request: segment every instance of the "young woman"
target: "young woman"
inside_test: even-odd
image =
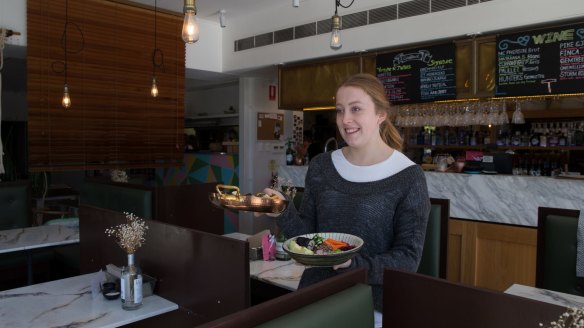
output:
[[[385,267],[415,272],[420,262],[430,207],[430,203],[425,178],[422,169],[401,153],[402,138],[391,122],[392,114],[383,86],[376,77],[368,74],[357,74],[344,81],[336,92],[336,121],[339,132],[347,145],[343,148],[316,156],[310,163],[306,177],[303,199],[299,209],[292,204],[278,217],[277,223],[288,237],[317,232],[341,232],[355,235],[364,239],[364,247],[353,259],[332,268],[309,268],[305,270],[300,283],[301,288],[355,267],[367,267],[369,276],[368,280],[372,287],[376,317],[376,326],[381,317],[383,272]],[[265,190],[271,194],[274,190]]]

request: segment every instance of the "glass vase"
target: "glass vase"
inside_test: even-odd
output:
[[[134,254],[128,254],[128,262],[127,266],[124,266],[122,270],[120,285],[121,285],[121,296],[122,308],[126,310],[134,310],[139,308],[142,304],[142,300],[143,296],[142,291],[142,276],[140,268],[135,265],[134,260]]]

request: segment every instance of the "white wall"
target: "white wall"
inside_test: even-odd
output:
[[[277,100],[268,100],[268,93],[269,85],[275,83],[274,79],[257,77],[242,77],[239,82],[240,104],[240,147],[241,151],[240,156],[240,188],[242,193],[257,193],[270,185],[271,175],[269,168],[269,160],[275,160],[278,165],[285,165],[284,141],[257,141],[257,113],[262,112],[284,113],[284,139],[291,137],[292,129],[292,111],[277,110]],[[274,218],[264,216],[255,218],[251,213],[240,212],[239,232],[253,234],[267,228],[275,228]]]
[[[185,63],[185,67],[189,69],[195,69],[218,72],[223,72],[222,61],[222,30],[219,26],[216,21],[199,20],[200,36],[199,40],[195,43],[191,44],[186,44]]]
[[[19,45],[23,46],[27,44],[27,30],[26,26],[27,22],[26,17],[26,7],[27,1],[23,0],[2,0],[0,3],[0,28],[9,29],[21,33],[21,35],[9,37],[6,44]]]

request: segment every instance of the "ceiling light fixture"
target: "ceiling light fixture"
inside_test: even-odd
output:
[[[219,11],[219,15],[220,25],[223,29],[224,28],[226,27],[226,17],[225,19],[226,10],[223,9]]]
[[[293,7],[297,8],[298,6],[299,8],[299,2],[301,1],[297,0],[293,0],[293,5],[292,3]]]
[[[154,9],[154,49],[152,53],[152,63],[153,71],[152,75],[151,96],[153,97],[157,97],[159,93],[157,84],[156,73],[156,69],[157,65],[156,60],[156,54],[161,50],[157,48],[157,0],[155,0]]]
[[[335,0],[335,12],[331,19],[331,32],[330,45],[331,49],[336,50],[340,49],[342,47],[341,34],[341,18],[338,14],[338,7],[340,6],[344,8],[349,8],[353,4],[354,0],[353,0],[346,6],[341,3],[340,0]]]
[[[184,0],[184,8],[183,6],[184,18],[182,32],[182,38],[184,42],[189,44],[197,42],[199,39],[199,27],[196,18],[196,7],[195,0]]]
[[[66,0],[65,5],[65,23],[63,32],[62,39],[64,50],[64,83],[62,100],[62,104],[63,108],[68,109],[71,105],[71,100],[68,86],[67,73],[68,68],[67,51],[67,36],[68,14],[68,0]]]

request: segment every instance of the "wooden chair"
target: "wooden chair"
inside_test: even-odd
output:
[[[529,328],[538,327],[539,323],[548,323],[555,320],[567,309],[564,307],[541,302],[517,296],[461,284],[420,274],[388,269],[384,270],[384,282],[383,327],[396,327],[475,328]]]
[[[446,278],[447,260],[448,231],[449,207],[449,200],[445,199],[431,198],[431,208],[426,233],[422,257],[419,267],[417,272],[423,274],[439,278]]]
[[[536,287],[552,290],[560,292],[584,296],[584,279],[576,277],[576,260],[578,217],[580,211],[576,210],[542,207],[538,207],[537,243],[536,280]]]

